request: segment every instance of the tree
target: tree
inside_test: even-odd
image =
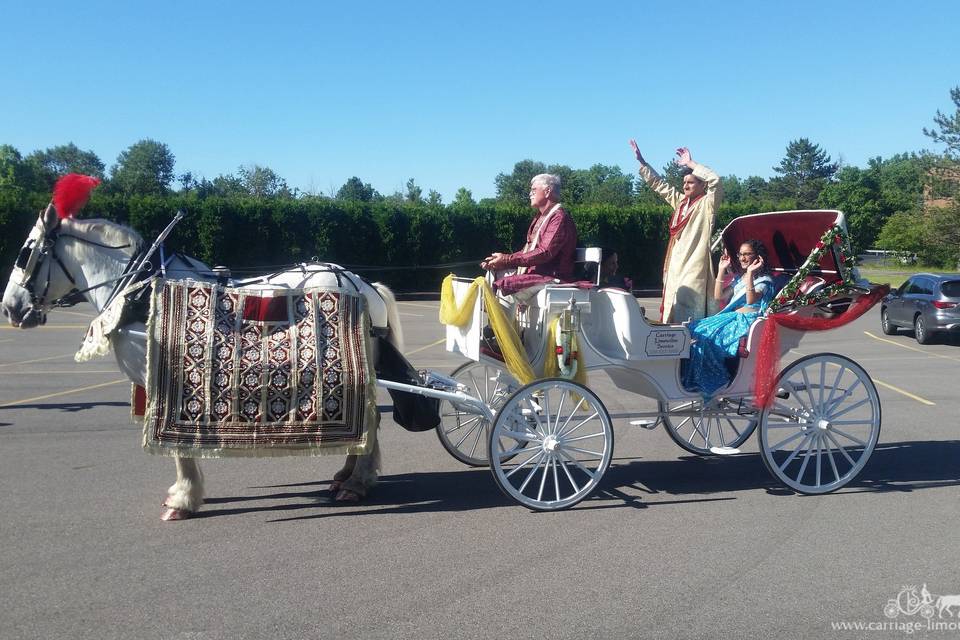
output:
[[[344,185],[337,191],[335,198],[339,200],[356,201],[368,202],[382,199],[382,197],[369,183],[365,183],[358,177],[355,176],[348,179]]]
[[[595,204],[608,204],[618,206],[629,206],[633,201],[633,180],[632,176],[624,174],[619,167],[596,164],[585,170],[574,170],[572,178],[574,183],[573,187],[582,189],[582,194],[571,194],[573,196],[579,195],[579,202]],[[566,201],[573,202],[564,191],[569,191],[563,188],[562,193]]]
[[[799,207],[808,207],[814,204],[820,192],[838,170],[838,165],[830,162],[831,158],[826,152],[806,138],[800,138],[789,143],[786,149],[786,154],[774,171],[780,175],[770,182],[774,197],[794,199]]]
[[[292,194],[285,181],[270,168],[256,165],[250,167],[240,166],[238,170],[238,177],[246,195],[256,198],[273,197],[292,197]]]
[[[25,161],[18,150],[12,146],[4,144],[0,146],[0,190],[10,194],[21,195],[30,191],[47,190],[39,181],[35,173],[33,165]]]
[[[124,194],[165,194],[174,178],[174,168],[175,158],[166,144],[144,138],[119,154],[117,162],[111,169],[111,180],[113,188]]]
[[[923,129],[923,133],[935,141],[946,145],[945,155],[954,160],[960,160],[960,86],[950,89],[950,96],[956,108],[954,115],[943,114],[939,109],[934,118],[937,129]]]
[[[452,203],[451,203],[454,208],[462,208],[474,206],[476,203],[473,199],[472,192],[464,187],[460,187],[456,193]]]
[[[438,191],[431,189],[428,193],[427,204],[434,206],[442,206],[442,195]]]
[[[536,175],[546,172],[546,166],[542,163],[527,159],[516,163],[511,173],[500,173],[495,178],[496,200],[501,203],[507,203],[525,207],[529,203],[530,180]]]
[[[71,142],[66,145],[55,146],[42,151],[38,150],[30,154],[27,159],[36,169],[37,174],[46,182],[50,189],[58,178],[70,173],[76,173],[94,176],[103,180],[105,165],[94,152],[81,150]]]
[[[422,202],[422,188],[416,185],[414,178],[410,178],[406,183],[406,191],[404,198],[407,202],[414,203],[418,203]]]
[[[908,213],[904,212],[894,214],[887,219],[877,238],[876,247],[903,255],[913,256],[922,253],[924,242],[924,221],[922,216],[916,213]]]
[[[844,167],[837,175],[837,180],[824,186],[815,204],[821,208],[842,210],[845,214],[854,252],[858,253],[873,246],[876,237],[890,212],[885,210],[881,198],[879,172],[879,164],[876,164],[865,170],[850,166]]]
[[[939,143],[945,144],[946,148],[942,156],[927,154],[924,158],[928,199],[936,201],[938,205],[951,198],[960,198],[960,86],[950,90],[951,99],[957,108],[953,116],[944,114],[938,110],[934,119],[937,129],[923,129],[924,134]]]
[[[769,184],[765,179],[759,176],[750,176],[742,182],[743,195],[745,200],[761,201],[769,198]]]

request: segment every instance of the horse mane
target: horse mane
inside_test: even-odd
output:
[[[72,233],[85,240],[94,241],[101,244],[113,246],[131,245],[125,251],[132,254],[140,250],[143,244],[143,239],[136,231],[123,225],[104,219],[81,219],[73,218],[68,221]]]

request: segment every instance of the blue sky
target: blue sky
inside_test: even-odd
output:
[[[789,141],[806,136],[845,163],[863,167],[868,158],[934,147],[922,133],[938,109],[953,112],[948,90],[960,83],[960,1],[917,2],[599,2],[262,2],[62,3],[1,1],[0,6],[0,144],[11,144],[24,153],[70,142],[97,153],[109,168],[122,150],[143,137],[167,143],[177,158],[176,170],[210,178],[253,164],[269,166],[296,188],[329,194],[355,174],[386,195],[400,189],[411,176],[425,191],[436,188],[448,203],[461,185],[478,198],[494,195],[494,176],[526,158],[584,169],[595,163],[618,165],[632,173],[636,165],[626,141],[634,136],[650,162],[660,168],[680,144],[722,174],[771,176]]]

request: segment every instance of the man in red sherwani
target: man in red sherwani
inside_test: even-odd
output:
[[[494,287],[502,296],[510,296],[534,287],[534,293],[548,283],[573,281],[577,238],[576,228],[572,219],[559,202],[560,177],[550,174],[540,174],[531,179],[530,204],[539,211],[532,220],[527,233],[525,246],[521,251],[510,253],[493,253],[480,264],[482,268],[496,272],[515,268],[515,272],[500,276],[494,283]]]

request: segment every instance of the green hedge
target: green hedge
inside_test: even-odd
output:
[[[477,262],[493,251],[520,248],[533,210],[503,205],[437,205],[385,202],[371,203],[333,200],[324,198],[276,199],[198,197],[194,194],[128,197],[95,193],[83,215],[110,219],[132,226],[150,242],[168,223],[179,209],[187,214],[167,241],[168,248],[190,254],[212,265],[225,264],[236,270],[265,270],[269,267],[317,258],[350,266],[371,279],[382,280],[399,291],[435,291],[448,270],[467,276],[480,274]],[[609,205],[583,205],[569,208],[578,228],[580,246],[606,246],[618,250],[622,274],[632,277],[637,287],[658,288],[667,239],[668,207],[647,206],[617,207]],[[0,240],[0,261],[6,275],[36,215],[47,204],[47,194],[26,194],[0,190],[0,222],[4,231]],[[718,225],[740,215],[766,209],[726,204],[721,208]],[[426,267],[459,262],[471,263],[451,269]]]

